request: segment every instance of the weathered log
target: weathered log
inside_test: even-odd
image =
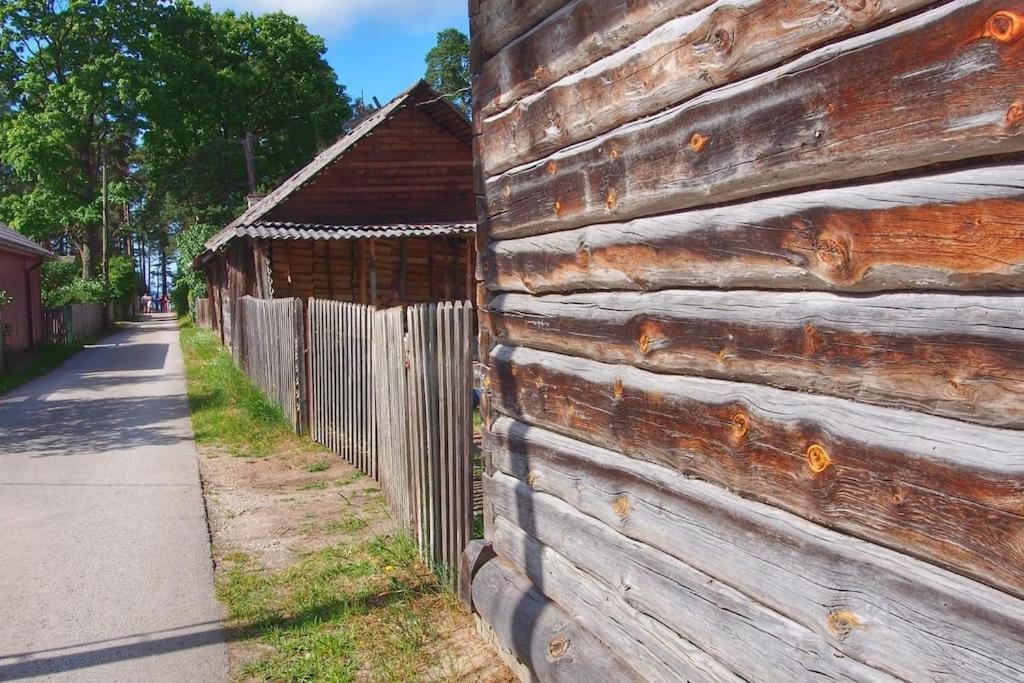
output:
[[[481,122],[484,169],[491,176],[667,108],[703,92],[778,65],[813,48],[928,5],[928,0],[880,0],[868,3],[838,3],[832,0],[719,0],[695,14],[670,21],[618,53],[591,64],[542,91]]]
[[[480,65],[508,44],[531,29],[544,18],[570,2],[570,0],[470,0],[470,25],[473,42],[473,60],[476,65]]]
[[[726,486],[734,491],[936,563],[1021,596],[1024,589],[1024,434],[915,413],[862,405],[848,401],[714,379],[659,375],[627,366],[615,366],[530,349],[499,346],[491,354],[489,382],[494,407],[505,415]]]
[[[828,639],[839,651],[910,681],[925,672],[941,672],[951,680],[1009,680],[1024,674],[1024,603],[1002,592],[874,544],[832,531],[772,507],[743,499],[716,486],[503,417],[484,438],[492,467],[527,483],[533,491],[551,494],[638,542],[652,546],[737,589]]]
[[[722,664],[659,621],[659,614],[648,615],[633,607],[621,596],[563,558],[542,547],[507,520],[500,517],[495,522],[495,546],[502,558],[524,573],[546,595],[613,652],[629,653],[629,662],[645,681],[691,680],[696,681],[728,681],[738,683],[742,680]]]
[[[614,289],[651,290],[679,287],[818,289],[855,292],[921,289],[969,291],[1024,290],[1024,165],[1002,165],[913,179],[809,192],[717,208],[698,210],[491,243],[479,266],[490,288],[537,293]]]
[[[561,10],[546,18],[539,25],[480,66],[479,75],[474,84],[476,96],[474,119],[492,116],[525,96],[543,89],[571,73],[578,71],[632,43],[664,23],[704,8],[716,0],[581,0],[568,4]]]
[[[625,680],[641,680],[636,671],[587,632],[559,607],[547,599],[524,576],[500,559],[486,564],[477,574],[473,583],[473,601],[481,617],[494,631],[503,647],[529,668],[540,681],[579,681],[616,683]]]
[[[491,237],[502,238],[547,232],[745,198],[791,188],[894,172],[942,162],[1024,150],[1024,102],[1017,86],[1024,59],[1020,38],[1024,36],[1024,0],[980,0],[952,3],[873,32],[837,43],[761,75],[708,93],[648,119],[638,121],[487,181]]]
[[[545,572],[572,571],[556,560],[551,568],[543,566],[552,555],[541,552],[544,546],[598,581],[624,603],[657,619],[745,680],[799,680],[810,671],[824,679],[853,680],[894,680],[883,672],[842,655],[826,641],[794,621],[758,603],[734,589],[660,551],[631,540],[547,494],[534,492],[517,480],[500,473],[485,479],[485,491],[496,510],[495,552],[525,568],[533,581],[547,581]],[[510,520],[518,520],[516,526],[525,531],[516,534]]]
[[[460,564],[458,573],[457,596],[465,609],[470,613],[474,612],[472,597],[472,579],[484,565],[495,557],[491,542],[483,539],[474,539],[467,544],[460,556]]]
[[[603,293],[537,297],[509,293],[492,298],[486,315],[492,334],[504,344],[537,348],[612,363],[627,363],[656,372],[711,377],[827,394],[879,405],[912,409],[993,426],[1024,428],[1024,296],[985,297],[948,294],[885,294],[869,297],[853,297],[813,292],[783,292],[674,290],[649,294]]]

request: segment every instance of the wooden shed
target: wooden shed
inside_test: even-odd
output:
[[[0,311],[0,324],[6,327],[7,336],[2,342],[5,350],[14,351],[22,350],[45,341],[45,334],[41,296],[40,267],[44,261],[55,258],[51,252],[6,225],[0,223],[0,290],[6,291],[12,299],[12,304]]]
[[[496,643],[541,680],[1021,680],[1024,670],[1024,92],[1024,1],[839,0],[471,0],[478,194],[483,197],[479,245],[483,277],[481,353],[487,359],[485,527],[496,557],[477,569],[471,585],[475,609]],[[487,556],[475,546],[470,568]]]
[[[474,289],[476,209],[473,191],[472,128],[465,116],[422,81],[354,126],[352,130],[270,194],[252,204],[248,210],[210,240],[196,264],[207,274],[215,324],[230,342],[233,305],[245,294],[259,298],[310,297],[383,306],[468,298]]]

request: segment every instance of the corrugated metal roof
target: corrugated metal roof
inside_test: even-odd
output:
[[[14,230],[5,224],[0,223],[0,249],[4,249],[30,255],[42,257],[48,259],[55,258],[52,253],[18,232]]]
[[[476,225],[471,223],[433,224],[348,225],[307,224],[287,222],[260,222],[250,226],[237,229],[237,236],[265,239],[308,240],[335,240],[459,235],[472,234],[476,229]]]
[[[330,165],[342,157],[349,149],[377,127],[407,105],[417,102],[425,111],[467,145],[471,143],[472,135],[471,125],[464,115],[449,102],[435,93],[426,82],[422,80],[359,123],[354,129],[316,157],[305,167],[247,210],[206,243],[207,250],[216,251],[243,231],[256,224],[259,220],[293,193],[304,186]],[[315,239],[328,239],[321,236]]]

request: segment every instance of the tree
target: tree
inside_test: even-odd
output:
[[[448,28],[438,33],[436,45],[428,52],[425,59],[427,66],[425,78],[435,90],[444,95],[468,116],[471,114],[471,92],[470,46],[468,36],[454,28]]]
[[[144,106],[149,123],[142,150],[149,185],[148,208],[153,218],[176,225],[179,231],[192,224],[207,222],[222,224],[239,212],[249,189],[242,145],[248,135],[253,136],[256,168],[262,186],[272,187],[338,137],[351,114],[350,103],[333,70],[324,59],[325,44],[294,17],[279,12],[262,15],[222,13],[184,1],[150,35],[146,55],[156,86]]]
[[[182,312],[188,311],[192,301],[207,296],[207,287],[205,278],[203,274],[193,269],[192,262],[205,250],[205,242],[217,232],[216,226],[208,224],[196,224],[183,231],[176,236],[174,245],[176,256],[177,274],[172,292],[172,297],[177,311]]]
[[[163,10],[159,0],[8,0],[0,4],[0,157],[3,161],[0,185],[6,191],[0,199],[0,214],[19,230],[38,240],[67,236],[79,249],[83,277],[93,277],[98,270],[102,220],[101,204],[103,167],[108,169],[110,197],[126,195],[125,180],[131,172],[130,160],[144,123],[138,104],[145,97],[140,48]]]

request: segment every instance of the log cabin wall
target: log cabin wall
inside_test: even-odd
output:
[[[273,297],[315,298],[377,305],[382,307],[458,299],[471,299],[474,294],[475,249],[473,237],[457,236],[439,236],[386,239],[314,240],[270,240],[269,248]]]
[[[1024,88],[1024,0],[869,0],[471,0],[481,324],[480,349],[488,365],[485,398],[485,534],[497,554],[473,578],[474,607],[498,643],[543,680],[805,680],[816,676],[863,680],[1020,680],[1024,675]]]

